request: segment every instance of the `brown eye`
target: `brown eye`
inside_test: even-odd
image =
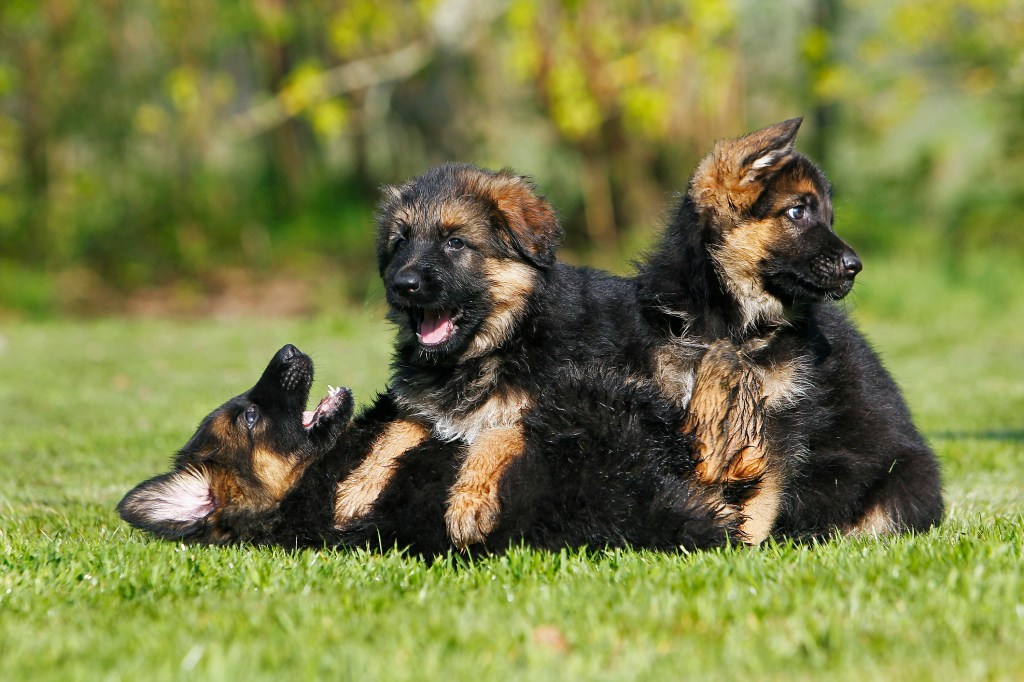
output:
[[[807,212],[805,207],[801,205],[792,207],[787,210],[787,215],[791,220],[796,221],[803,220],[806,216]]]
[[[446,245],[448,249],[453,250],[460,250],[464,248],[466,244],[461,238],[454,237],[449,239]]]
[[[258,410],[255,405],[250,405],[244,413],[244,417],[247,427],[251,429],[255,424],[259,418],[259,414]]]

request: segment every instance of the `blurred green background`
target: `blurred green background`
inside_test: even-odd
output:
[[[312,313],[378,296],[372,253],[372,215],[380,184],[402,180],[446,159],[462,160],[529,173],[560,211],[567,231],[566,258],[621,270],[645,246],[700,156],[716,140],[799,114],[806,117],[798,147],[823,164],[836,186],[839,230],[866,258],[906,256],[956,272],[966,254],[997,252],[1019,264],[1024,236],[1024,8],[1023,0],[789,0],[631,1],[356,0],[217,2],[159,0],[4,0],[0,7],[0,311],[7,317],[133,313],[224,312],[233,306],[255,313]]]

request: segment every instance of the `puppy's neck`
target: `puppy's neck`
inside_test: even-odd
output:
[[[727,257],[721,251],[712,251],[712,258],[717,264],[717,278],[731,300],[733,315],[739,322],[736,336],[742,338],[766,328],[775,328],[788,324],[787,309],[779,299],[765,291],[755,273],[740,278],[730,277],[724,274],[729,268],[724,263]]]
[[[494,358],[476,364],[472,377],[468,374],[457,376],[446,382],[423,382],[419,376],[410,377],[411,381],[396,380],[391,390],[402,414],[408,418],[428,424],[435,436],[446,441],[460,440],[471,444],[485,429],[510,426],[519,422],[529,402],[527,395],[515,386],[504,385],[499,364]]]

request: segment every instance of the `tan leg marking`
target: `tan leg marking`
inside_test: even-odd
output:
[[[782,486],[778,474],[769,467],[769,445],[767,441],[764,386],[761,372],[744,361],[733,344],[727,341],[718,341],[710,347],[698,367],[694,389],[683,430],[694,438],[697,478],[712,485],[761,479],[757,491],[743,506],[741,530],[750,544],[758,544],[767,538],[778,514]]]
[[[418,423],[406,420],[399,420],[390,424],[374,443],[367,457],[338,485],[335,498],[334,521],[336,527],[341,527],[347,522],[368,512],[392,478],[398,461],[405,452],[421,443],[429,437],[429,431]]]
[[[449,535],[455,545],[461,549],[471,544],[483,542],[488,534],[495,528],[499,517],[500,506],[498,485],[506,469],[524,451],[524,437],[520,426],[487,429],[471,444],[456,481],[449,494],[446,521]]]
[[[744,518],[739,527],[747,543],[754,545],[762,543],[769,537],[777,519],[781,503],[782,483],[778,472],[772,469],[768,469],[763,473],[757,492],[743,505],[742,514]]]
[[[735,347],[730,342],[718,341],[710,347],[698,367],[693,393],[683,430],[695,438],[698,478],[710,483],[756,475],[765,453],[765,422],[762,401],[762,386],[757,374],[745,367]]]

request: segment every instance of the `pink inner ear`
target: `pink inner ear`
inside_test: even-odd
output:
[[[160,482],[142,494],[141,499],[136,500],[137,507],[153,520],[187,523],[202,520],[215,510],[216,506],[207,476],[200,470],[193,468],[187,468],[175,474],[165,481]]]

